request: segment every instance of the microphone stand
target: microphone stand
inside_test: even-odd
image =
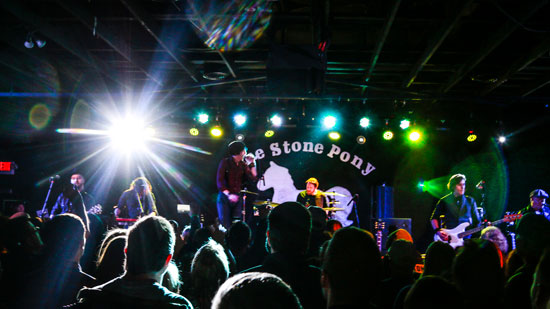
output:
[[[55,181],[53,177],[51,178],[50,179],[50,184],[45,201],[43,205],[43,207],[40,216],[42,218],[44,217],[44,213],[46,209],[47,203],[49,199],[50,194],[54,183]]]
[[[360,196],[356,194],[348,204],[352,202],[353,200],[353,206],[355,214],[357,225],[358,228],[360,228],[360,223],[358,214],[357,209],[357,203],[356,201],[359,197]]]

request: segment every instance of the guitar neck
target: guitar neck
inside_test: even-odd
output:
[[[484,229],[487,226],[478,226],[478,227],[468,230],[458,234],[458,237],[462,238],[478,232]],[[497,225],[505,221],[504,217],[503,219],[498,220],[490,223],[489,225],[492,226]]]

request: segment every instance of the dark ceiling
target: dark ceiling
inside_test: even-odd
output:
[[[317,1],[284,0],[256,1],[260,5],[268,5],[271,10],[271,21],[262,36],[245,49],[220,51],[207,47],[197,28],[208,14],[195,14],[191,8],[199,3],[202,8],[209,5],[213,17],[226,22],[242,13],[237,8],[253,1],[234,1],[229,14],[221,9],[230,1],[108,0],[53,0],[49,1],[1,0],[0,5],[2,32],[0,44],[0,88],[3,98],[31,98],[44,96],[75,97],[95,97],[110,93],[141,92],[145,89],[172,103],[176,111],[185,112],[184,102],[193,100],[208,108],[220,110],[246,107],[257,114],[267,110],[285,109],[301,114],[327,106],[351,113],[366,109],[382,119],[396,117],[402,114],[415,115],[419,119],[447,119],[458,122],[475,121],[493,123],[546,115],[550,98],[550,8],[548,1],[452,0],[403,1],[399,0],[355,1],[335,0]],[[46,47],[27,49],[23,44],[29,33],[47,41]]]

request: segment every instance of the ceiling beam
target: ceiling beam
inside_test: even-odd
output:
[[[394,0],[390,13],[387,19],[383,28],[382,32],[370,61],[370,65],[367,73],[364,80],[368,82],[372,76],[382,49],[385,43],[396,16],[401,0]]]
[[[515,74],[524,69],[537,59],[546,54],[550,49],[550,35],[545,40],[541,42],[519,58],[504,72],[497,77],[496,82],[488,86],[482,91],[482,95],[486,95],[498,87],[507,82],[510,77]]]
[[[95,30],[98,36],[121,56],[149,78],[157,84],[162,85],[161,81],[135,62],[132,58],[131,53],[131,47],[126,43],[124,39],[117,35],[115,31],[97,19],[97,16],[93,16],[88,9],[81,2],[70,0],[56,0],[59,5],[74,16],[84,25],[91,30]]]
[[[514,32],[519,26],[518,22],[522,23],[526,21],[536,13],[541,8],[547,4],[549,0],[538,0],[535,4],[531,4],[527,9],[517,13],[516,20],[509,20],[495,32],[495,34],[487,40],[485,44],[480,48],[478,52],[469,58],[451,77],[448,83],[444,84],[440,89],[442,93],[446,93],[462,80],[463,78],[479,64],[496,48]],[[531,3],[527,2],[526,6]]]
[[[456,13],[448,17],[442,27],[439,27],[440,30],[431,38],[430,42],[422,54],[422,55],[413,67],[410,72],[407,78],[403,82],[402,87],[407,88],[411,86],[417,77],[420,72],[429,61],[434,54],[436,52],[443,42],[459,22],[464,15],[470,10],[473,0],[468,0],[463,3],[461,8],[455,8],[457,9],[452,11]]]
[[[121,2],[145,29],[156,41],[180,68],[184,70],[194,82],[198,83],[199,82],[193,65],[180,53],[178,53],[176,48],[172,47],[159,36],[162,31],[152,16],[142,8],[133,0],[120,0]]]
[[[547,75],[535,82],[530,84],[528,87],[526,87],[528,90],[520,96],[524,97],[529,96],[533,93],[542,88],[550,84],[550,74]]]
[[[0,4],[3,8],[24,22],[35,27],[40,30],[40,33],[52,40],[95,70],[99,71],[107,77],[122,87],[126,88],[128,87],[119,81],[117,72],[113,71],[104,63],[100,60],[96,58],[75,40],[71,39],[68,33],[48,23],[41,17],[33,13],[31,9],[22,5],[20,0],[2,0]]]

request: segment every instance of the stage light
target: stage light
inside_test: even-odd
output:
[[[223,130],[219,127],[213,127],[210,132],[211,135],[215,137],[219,137],[223,135]]]
[[[414,131],[409,134],[409,140],[415,142],[419,141],[421,137],[421,135],[418,131]]]
[[[388,130],[389,131],[385,131],[383,134],[384,141],[385,140],[390,140],[392,139],[394,135],[393,132]]]
[[[341,136],[340,135],[338,132],[333,132],[335,131],[331,132],[330,132],[328,136],[329,136],[329,138],[333,140],[337,140],[340,139]]]
[[[274,131],[272,130],[267,130],[264,135],[268,138],[274,136]]]
[[[323,118],[323,125],[326,129],[330,129],[334,127],[335,127],[337,121],[336,117],[330,115]]]
[[[196,128],[191,128],[189,131],[190,135],[195,136],[199,135],[199,130]]]
[[[499,136],[498,138],[498,142],[502,144],[506,142],[506,140],[507,140],[505,136]]]
[[[271,117],[270,120],[273,126],[278,127],[282,125],[282,118],[280,116],[276,115],[275,115]]]
[[[30,36],[29,35],[27,39],[24,43],[24,46],[28,49],[30,49],[34,47],[34,44]]]
[[[198,121],[203,124],[207,123],[209,120],[209,115],[204,113],[202,113],[198,115]]]
[[[46,45],[46,41],[42,39],[36,39],[35,41],[38,48],[42,48]]]
[[[236,137],[235,137],[237,141],[243,141],[245,137],[244,136],[243,134],[236,134]]]
[[[410,121],[405,119],[401,121],[400,124],[400,128],[404,130],[408,128],[410,125]]]
[[[234,116],[234,121],[237,126],[242,126],[246,123],[247,117],[245,115],[241,114],[238,114]]]
[[[360,126],[364,128],[368,127],[370,125],[370,121],[369,118],[364,117],[360,119]]]
[[[357,137],[356,140],[358,144],[364,144],[366,142],[366,138],[363,136],[361,135]]]
[[[477,140],[477,135],[473,132],[475,131],[468,131],[469,135],[467,137],[467,141],[470,142],[475,142],[473,141]]]
[[[125,119],[118,120],[108,132],[111,139],[112,146],[126,152],[145,147],[145,142],[153,136],[155,132],[152,127],[145,127],[142,120],[130,116]]]

